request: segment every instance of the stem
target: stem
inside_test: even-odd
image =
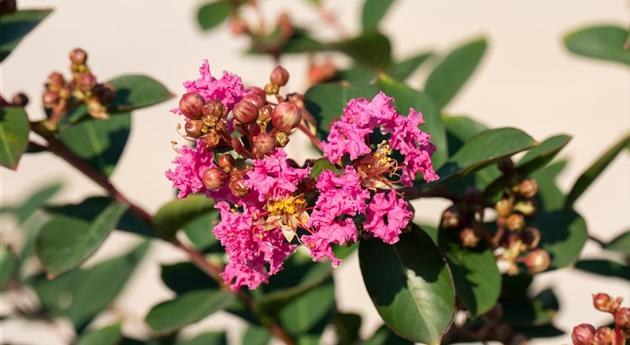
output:
[[[302,131],[309,138],[313,145],[317,147],[320,151],[322,151],[321,142],[322,141],[303,124],[305,123],[301,123],[299,124],[298,129]]]
[[[589,234],[588,239],[596,243],[601,247],[602,247],[606,246],[606,242],[593,235]]]

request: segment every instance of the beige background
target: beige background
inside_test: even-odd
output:
[[[559,184],[567,189],[579,174],[598,154],[630,128],[630,81],[628,69],[616,64],[595,62],[570,56],[563,48],[560,37],[568,30],[584,24],[602,22],[628,23],[628,2],[621,0],[591,0],[521,1],[509,0],[443,1],[408,0],[398,2],[384,20],[384,31],[393,37],[397,57],[430,48],[443,51],[464,40],[483,34],[489,37],[490,46],[481,67],[463,92],[448,107],[448,112],[470,114],[493,126],[517,126],[541,139],[558,132],[570,133],[575,137],[562,155],[572,159]],[[182,93],[181,81],[194,77],[201,59],[208,57],[216,73],[228,69],[241,75],[246,82],[260,84],[265,82],[272,65],[269,59],[246,57],[240,53],[246,46],[245,40],[232,37],[225,28],[211,33],[201,33],[193,22],[199,1],[113,0],[104,1],[88,0],[23,0],[22,7],[56,7],[55,12],[27,38],[0,67],[1,89],[4,96],[22,90],[32,96],[28,114],[34,119],[42,116],[39,94],[47,74],[53,69],[67,71],[67,51],[79,45],[90,52],[90,64],[99,78],[106,79],[124,73],[147,73],[162,81],[175,93]],[[163,174],[174,154],[168,142],[174,138],[177,118],[168,112],[175,100],[135,113],[131,138],[113,178],[114,184],[152,212],[173,195]],[[618,158],[577,204],[592,232],[608,240],[630,225],[627,212],[630,205],[630,158],[625,154]],[[57,201],[76,202],[102,191],[59,159],[43,154],[23,157],[17,173],[2,169],[2,204],[9,204],[19,200],[46,181],[61,180],[66,184]],[[562,307],[556,323],[565,330],[580,322],[602,322],[606,319],[590,307],[590,293],[604,291],[630,298],[630,286],[618,280],[592,276],[567,269],[542,275],[535,284],[538,289],[551,285],[558,289]],[[159,263],[181,260],[182,255],[167,245],[156,244],[140,270],[116,304],[127,320],[124,330],[138,337],[146,332],[140,321],[152,305],[171,296],[159,281]],[[359,312],[364,315],[363,334],[369,334],[381,323],[364,289],[354,256],[336,271],[338,302],[341,310]],[[2,324],[1,341],[47,345],[64,344],[60,337],[42,325],[10,322]],[[306,1],[277,1],[265,1],[264,11],[271,16],[282,8],[290,8],[292,16],[308,27],[318,25],[317,17]],[[243,323],[225,314],[217,314],[187,329],[192,334],[208,329],[227,329],[235,344]],[[360,0],[326,1],[348,29],[357,32]],[[134,239],[130,235],[113,234],[91,262],[125,251]],[[302,57],[291,57],[284,62],[292,74],[290,89],[303,90],[306,64]],[[436,220],[444,202],[423,201],[416,204],[417,219]],[[294,139],[289,152],[296,158],[304,159],[305,141]],[[3,241],[10,240],[11,222],[2,220]],[[558,344],[571,342],[567,336],[534,344]],[[597,255],[597,248],[589,243],[583,252],[585,256]],[[412,84],[419,87],[423,71],[412,79]]]

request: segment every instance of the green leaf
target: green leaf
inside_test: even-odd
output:
[[[371,68],[367,67],[363,65],[354,65],[349,68],[344,70],[337,71],[333,79],[335,81],[346,81],[354,85],[367,85],[371,83],[377,76],[377,71]]]
[[[532,225],[540,230],[541,234],[541,242],[540,246],[550,254],[551,258],[551,269],[562,268],[572,265],[577,259],[588,237],[586,224],[583,218],[573,210],[564,209],[548,213],[546,212],[539,212],[533,220]]]
[[[321,333],[328,320],[332,315],[335,304],[335,288],[331,277],[324,284],[309,290],[287,303],[278,314],[278,318],[283,328],[293,335],[307,334],[317,334]]]
[[[439,109],[447,105],[454,97],[474,72],[481,60],[485,52],[487,46],[487,42],[485,38],[481,38],[466,43],[458,47],[449,53],[433,70],[430,74],[425,84],[425,90],[433,99]]]
[[[316,179],[323,171],[328,170],[329,170],[336,174],[340,174],[342,171],[341,169],[331,163],[325,158],[318,158],[314,163],[311,170],[310,176]]]
[[[0,165],[12,169],[16,169],[21,155],[25,152],[28,144],[29,124],[28,118],[24,108],[18,107],[0,107]]]
[[[148,249],[148,241],[137,247],[128,254],[102,262],[90,268],[74,270],[60,276],[54,280],[48,280],[41,275],[36,277],[33,282],[33,286],[43,307],[54,317],[68,317],[77,329],[82,328],[99,313],[109,306],[120,292],[138,264]]]
[[[507,298],[502,298],[501,303],[503,307],[503,320],[507,322],[513,327],[530,326],[536,326],[548,324],[554,318],[558,311],[559,307],[557,298],[551,289],[545,289],[532,298],[525,296],[518,296]]]
[[[522,174],[526,175],[546,165],[569,143],[572,138],[571,136],[563,134],[555,135],[546,139],[538,145],[527,152],[515,165],[516,170]]]
[[[536,180],[539,187],[538,192],[536,196],[538,203],[545,212],[549,212],[562,209],[564,205],[565,195],[558,187],[556,181],[558,176],[566,166],[567,162],[565,161],[559,161],[551,163],[547,166],[532,173],[530,177]]]
[[[326,84],[319,84],[312,87],[305,93],[305,102],[307,110],[317,119],[318,135],[321,139],[325,139],[332,123],[341,117],[343,110],[350,99],[362,97],[370,99],[378,93],[378,88],[371,86],[353,86],[346,83],[330,83]]]
[[[576,263],[575,267],[580,270],[591,273],[600,275],[606,277],[615,277],[630,281],[630,267],[613,261],[602,259],[589,259],[587,260],[581,260]]]
[[[469,140],[476,135],[489,129],[486,125],[479,122],[470,117],[464,116],[442,116],[447,132],[448,151],[450,156],[454,154]]]
[[[311,37],[306,30],[299,28],[295,28],[293,36],[286,42],[284,44],[281,48],[282,53],[287,54],[297,53],[314,52],[325,50],[325,44]]]
[[[19,264],[19,260],[17,256],[11,251],[9,247],[4,245],[0,245],[0,291],[4,290],[13,277],[17,269]]]
[[[211,211],[196,217],[184,225],[184,230],[188,238],[196,249],[203,250],[217,243],[218,243],[212,232],[212,230],[219,221],[219,213],[215,210],[211,210]]]
[[[161,265],[161,279],[167,287],[179,295],[180,294],[184,294],[188,292],[200,290],[210,290],[219,288],[218,283],[196,266],[190,262],[180,262],[173,264],[165,264]]]
[[[27,34],[32,30],[53,11],[50,9],[42,9],[40,10],[21,10],[0,16],[0,63],[4,60]]]
[[[630,66],[630,51],[625,46],[629,35],[627,29],[614,25],[597,25],[579,29],[565,36],[564,41],[566,48],[573,53],[579,55],[592,58],[617,62]]]
[[[179,296],[172,300],[160,303],[152,308],[146,317],[146,321],[153,330],[159,333],[169,333],[189,324],[196,322],[210,315],[215,312],[228,307],[234,302],[234,294],[223,291],[193,291]]]
[[[61,188],[61,182],[54,182],[54,183],[44,186],[36,191],[27,198],[21,205],[17,207],[16,211],[16,215],[18,223],[22,224],[27,219],[38,209],[44,206],[48,200],[54,196]]]
[[[595,180],[609,165],[619,153],[625,149],[630,151],[630,133],[622,138],[611,147],[608,149],[594,162],[580,175],[574,184],[566,199],[565,206],[571,207],[575,202],[590,186]]]
[[[385,68],[389,66],[391,62],[391,44],[388,38],[379,32],[373,31],[369,32],[365,32],[356,37],[337,42],[327,44],[327,49],[341,51],[360,64],[375,68]]]
[[[122,154],[128,139],[131,127],[131,117],[130,113],[120,113],[112,116],[108,119],[89,119],[72,126],[62,127],[59,131],[59,138],[67,147],[71,151],[95,169],[105,175],[110,176],[113,172]]]
[[[176,231],[182,228],[191,220],[199,216],[212,211],[214,206],[213,200],[203,195],[195,194],[182,199],[178,199],[168,202],[159,209],[153,219],[155,227],[161,235],[167,238],[174,236]]]
[[[430,97],[420,91],[415,90],[400,82],[392,79],[385,75],[381,75],[378,80],[378,86],[388,95],[395,98],[395,104],[398,112],[402,114],[407,114],[410,108],[414,108],[417,111],[421,112],[426,122],[422,127],[427,133],[431,134],[431,142],[436,146],[436,150],[432,157],[433,166],[439,167],[446,161],[448,154],[447,150],[446,131],[445,126],[439,113]]]
[[[413,343],[407,340],[402,338],[395,334],[389,329],[383,325],[367,340],[362,345],[413,345]]]
[[[355,313],[337,313],[333,315],[332,324],[334,325],[337,337],[337,341],[339,345],[350,345],[357,344],[361,342],[359,333],[361,326],[362,320],[360,315]]]
[[[409,57],[401,61],[394,62],[388,69],[387,74],[392,76],[393,79],[404,81],[412,75],[428,58],[432,56],[432,52],[422,52],[415,55]]]
[[[394,0],[365,0],[363,7],[362,14],[362,26],[364,31],[371,31],[378,30],[379,24],[386,14],[388,10],[394,2]]]
[[[78,341],[76,345],[118,345],[122,337],[122,332],[120,323],[114,325],[108,326],[97,330],[91,331],[81,336]]]
[[[626,231],[609,242],[604,246],[605,249],[618,252],[626,255],[630,255],[630,230],[626,230]]]
[[[271,339],[271,335],[265,328],[254,325],[248,325],[247,329],[243,335],[241,343],[243,345],[268,345]]]
[[[92,222],[87,222],[81,219],[65,216],[59,216],[53,219],[43,227],[37,239],[36,246],[36,253],[42,264],[50,276],[55,276],[76,267],[94,253],[112,231],[127,209],[127,205],[115,202],[111,202]]]
[[[217,1],[212,1],[205,4],[198,9],[197,16],[197,21],[200,26],[202,30],[209,30],[214,28],[219,25],[223,22],[229,17],[230,13],[230,5],[227,0],[215,0]]]
[[[128,112],[133,110],[150,106],[166,101],[174,96],[165,86],[158,81],[146,75],[124,75],[108,81],[114,86],[117,95],[110,106],[113,112]]]
[[[227,338],[225,332],[205,332],[194,337],[183,340],[178,340],[176,345],[228,345]]]
[[[449,327],[455,311],[455,294],[451,274],[438,249],[429,236],[414,225],[410,231],[403,234],[395,245],[387,245],[377,239],[361,240],[359,248],[359,262],[365,286],[378,312],[387,325],[397,334],[407,339],[428,344],[439,344],[444,332]]]

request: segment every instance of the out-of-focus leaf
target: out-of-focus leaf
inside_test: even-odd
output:
[[[520,173],[526,175],[546,165],[569,143],[572,138],[571,136],[564,134],[559,134],[550,137],[541,142],[541,143],[527,152],[515,165],[515,169]]]
[[[540,230],[541,234],[541,238],[540,247],[549,252],[551,259],[551,269],[563,268],[571,265],[576,261],[587,239],[587,229],[585,221],[579,214],[572,210],[566,209],[552,212],[539,212],[533,220],[532,225]]]
[[[280,310],[278,317],[282,326],[291,334],[300,336],[314,334],[319,336],[332,315],[335,304],[335,291],[333,282],[331,276],[325,283],[318,286],[305,292],[298,297],[291,300]]]
[[[324,170],[329,170],[335,173],[336,174],[338,174],[342,172],[342,170],[331,163],[326,159],[325,158],[321,158],[316,160],[313,164],[311,171],[310,176],[316,179]]]
[[[394,0],[365,0],[363,7],[362,14],[362,26],[364,31],[371,31],[378,30],[380,21],[384,18],[387,12],[391,6],[394,2]]]
[[[450,324],[455,311],[455,293],[451,274],[438,249],[429,236],[415,226],[412,230],[403,234],[395,245],[387,245],[377,239],[361,240],[359,250],[359,260],[365,286],[377,310],[387,325],[397,334],[407,339],[428,344],[438,344]]]
[[[197,216],[183,226],[185,232],[188,238],[196,249],[203,250],[218,242],[217,241],[212,232],[212,230],[219,220],[219,214],[217,210],[212,210],[204,214]]]
[[[16,270],[18,266],[19,261],[16,255],[11,251],[9,247],[4,245],[0,245],[0,291],[4,290],[6,286],[13,277]]]
[[[579,55],[592,58],[617,62],[630,66],[630,51],[625,47],[629,34],[627,29],[614,25],[598,25],[579,29],[570,33],[564,37],[564,41],[566,48],[573,53]]]
[[[485,38],[481,38],[466,43],[458,47],[449,53],[434,69],[430,74],[425,84],[425,90],[433,99],[439,109],[447,105],[454,97],[474,72],[481,60],[485,52],[487,46],[487,42]]]
[[[87,222],[79,218],[60,216],[54,218],[42,228],[36,242],[36,253],[42,264],[50,276],[56,276],[76,267],[94,253],[114,228],[127,209],[127,205],[115,202],[111,202],[92,222]]]
[[[130,113],[120,113],[111,116],[109,119],[88,119],[71,126],[66,126],[59,129],[59,138],[67,147],[71,151],[95,169],[106,176],[110,176],[113,172],[122,154],[127,142],[131,128],[131,117]]]
[[[213,290],[219,288],[218,283],[196,266],[190,262],[181,262],[173,264],[165,264],[161,265],[161,279],[167,287],[178,294],[178,295],[193,291],[202,290]]]
[[[464,116],[443,116],[443,121],[446,127],[447,133],[447,139],[449,152],[449,156],[451,156],[457,152],[466,142],[476,135],[489,129],[487,126],[477,121],[470,117]]]
[[[159,333],[169,333],[182,327],[200,320],[219,310],[229,307],[234,302],[234,295],[230,292],[207,290],[201,290],[197,291],[193,291],[178,296],[172,300],[160,303],[152,308],[145,320],[153,330]]]
[[[21,155],[25,152],[28,143],[29,123],[27,115],[24,108],[20,107],[0,107],[0,165],[12,169],[16,169]]]
[[[163,84],[149,76],[143,75],[124,75],[108,81],[114,86],[116,92],[116,96],[110,107],[113,112],[127,112],[133,110],[150,106],[166,101],[174,96]]]
[[[27,34],[32,30],[44,19],[52,12],[52,9],[34,9],[32,10],[18,10],[18,11],[0,16],[0,63],[4,60]]]
[[[118,345],[122,337],[122,332],[120,323],[114,325],[108,326],[97,330],[91,331],[81,336],[78,341],[76,345]]]
[[[395,62],[388,68],[387,74],[398,80],[404,81],[412,75],[432,54],[431,52],[422,52],[415,55],[409,57],[403,60]]]
[[[630,230],[626,230],[626,231],[609,242],[604,246],[605,249],[618,252],[626,255],[630,255]]]
[[[167,238],[174,236],[176,231],[180,229],[193,219],[201,215],[205,214],[214,210],[214,201],[203,195],[194,194],[182,199],[178,199],[168,202],[159,209],[153,219],[156,230],[163,236]]]
[[[630,267],[613,261],[602,259],[584,259],[586,260],[581,260],[576,263],[575,267],[580,270],[591,273],[599,275],[606,277],[615,277],[630,281]]]
[[[230,11],[230,5],[228,0],[213,0],[203,5],[198,9],[197,14],[197,21],[200,26],[203,30],[209,30],[214,28],[223,22],[229,17]]]
[[[249,325],[243,335],[241,343],[243,345],[268,345],[271,339],[271,334],[265,328],[254,325]]]
[[[557,185],[556,180],[558,176],[566,166],[567,162],[565,161],[559,161],[551,163],[547,166],[536,171],[531,174],[530,177],[536,180],[539,187],[537,197],[539,207],[540,207],[547,212],[556,211],[562,209],[564,205],[565,195],[559,188]]]
[[[630,134],[625,136],[608,149],[594,162],[581,174],[574,184],[566,199],[565,206],[571,207],[575,202],[590,186],[595,180],[609,165],[619,153],[625,149],[630,151]]]
[[[38,209],[44,206],[48,200],[54,196],[61,188],[61,182],[54,182],[54,183],[44,186],[36,191],[32,194],[23,202],[16,208],[15,212],[18,223],[22,224],[27,219]]]
[[[503,315],[503,319],[513,327],[530,326],[537,326],[549,323],[555,316],[559,308],[559,304],[554,292],[550,289],[545,289],[532,298],[525,296],[520,296],[508,298],[502,298],[501,302],[504,311]]]
[[[337,313],[333,315],[332,324],[334,325],[337,337],[337,341],[339,345],[352,345],[360,343],[360,337],[359,333],[361,326],[362,322],[361,315],[354,313]]]
[[[400,337],[394,333],[384,325],[383,325],[368,339],[362,345],[412,345],[414,343]]]
[[[228,345],[227,338],[225,332],[206,332],[193,337],[177,341],[175,345]]]
[[[389,66],[391,62],[391,44],[388,38],[379,32],[373,31],[369,32],[365,32],[356,37],[337,42],[327,44],[327,49],[341,51],[353,59],[358,63],[375,68],[385,68]]]

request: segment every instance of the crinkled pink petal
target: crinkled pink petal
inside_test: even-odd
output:
[[[302,169],[289,166],[286,153],[283,149],[278,148],[272,154],[260,159],[253,161],[253,170],[247,173],[247,179],[243,182],[251,189],[257,192],[261,202],[270,199],[276,200],[288,196],[296,190],[298,185],[304,178],[310,174],[311,169],[310,167]]]
[[[399,236],[402,231],[407,225],[411,219],[412,213],[409,209],[407,202],[403,198],[399,198],[393,190],[388,193],[376,193],[368,207],[364,229],[383,241],[389,244],[394,244],[399,241]]]
[[[333,162],[339,162],[345,154],[349,154],[351,160],[355,160],[357,158],[370,152],[370,147],[366,145],[366,137],[372,132],[372,128],[364,128],[342,121],[337,121],[333,124],[326,141],[321,144],[324,156]]]
[[[172,162],[176,165],[174,169],[165,172],[166,177],[172,181],[173,187],[178,190],[178,198],[185,198],[188,194],[200,192],[204,189],[202,178],[204,171],[209,168],[214,166],[213,159],[213,155],[212,151],[207,150],[205,144],[201,141],[197,141],[196,146],[192,147],[184,145],[179,150],[179,156],[175,158]]]
[[[316,234],[314,235],[304,235],[300,238],[302,243],[304,243],[306,248],[308,249],[314,261],[321,261],[326,259],[330,259],[333,267],[337,267],[341,262],[341,260],[337,258],[332,250],[329,240],[321,237]]]
[[[373,99],[369,101],[364,98],[353,99],[349,101],[344,110],[342,117],[342,121],[356,126],[362,128],[373,128],[385,125],[394,120],[398,115],[393,104],[393,98],[380,91]]]

